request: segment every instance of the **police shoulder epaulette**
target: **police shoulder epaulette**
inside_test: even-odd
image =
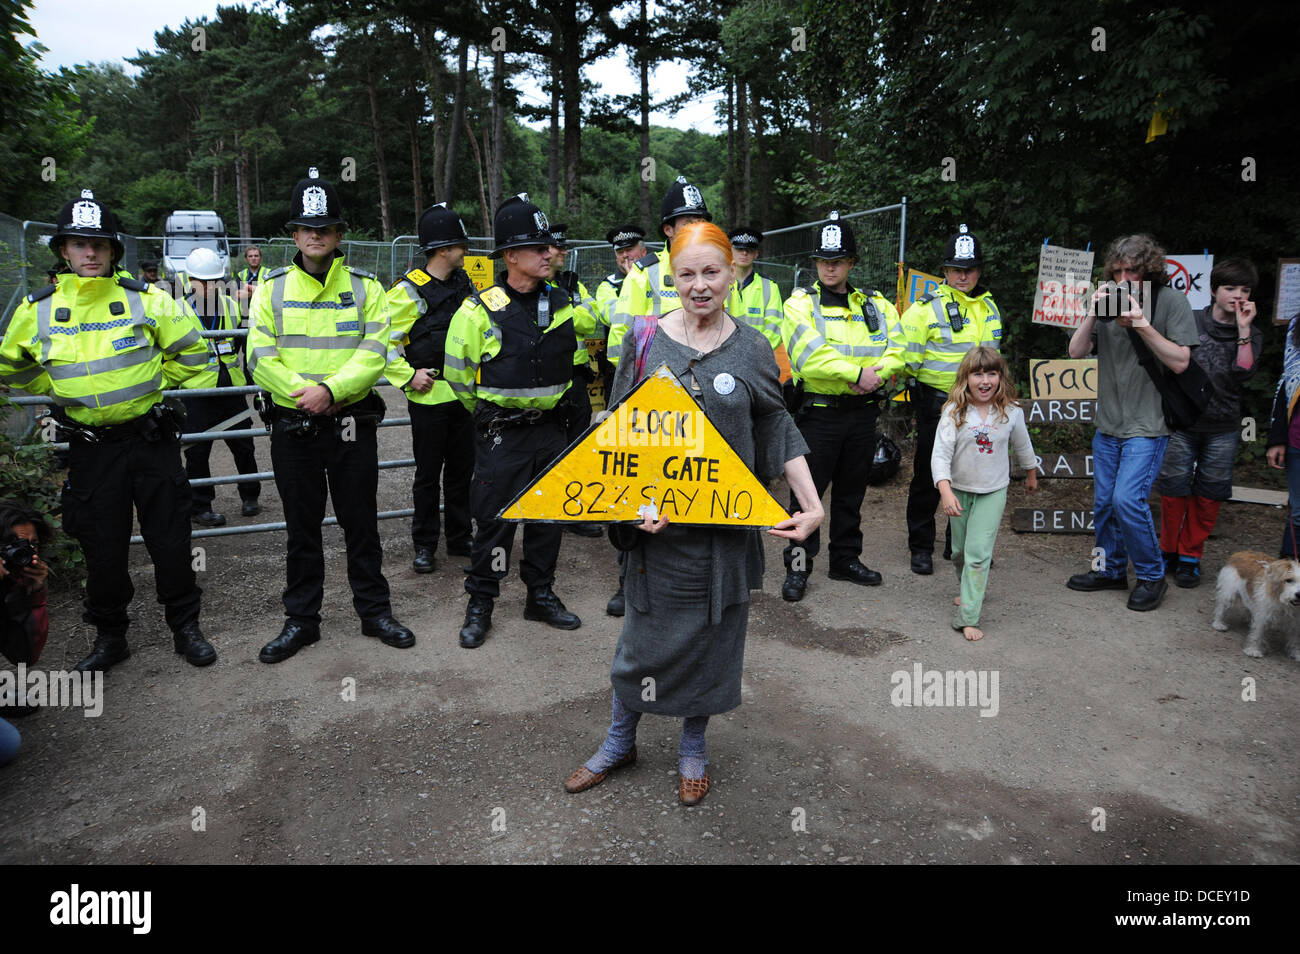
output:
[[[927,292],[918,300],[920,303],[927,304],[931,302],[939,296],[937,292],[932,290]]]
[[[153,287],[151,283],[138,279],[119,276],[117,279],[117,284],[122,287],[139,292],[145,291]]]
[[[814,292],[814,288],[810,286],[801,286],[793,289],[791,297],[796,297],[802,295],[812,295]]]
[[[431,276],[422,269],[417,267],[412,269],[403,275],[400,280],[406,280],[417,286],[422,286],[426,284],[431,280]]]
[[[57,286],[53,284],[48,284],[29,294],[25,299],[30,303],[34,303],[50,296],[57,290]]]
[[[479,302],[484,308],[490,311],[500,311],[509,305],[510,299],[507,293],[499,286],[493,285],[471,296],[475,300]]]
[[[345,269],[352,273],[364,278],[372,279],[377,281],[377,275],[369,271],[350,265],[344,265]]]
[[[271,280],[286,274],[288,270],[288,266],[282,266],[271,270],[264,276],[264,280]]]
[[[613,285],[618,283],[618,279],[616,273],[612,273],[604,279]]]
[[[634,263],[634,264],[643,270],[648,268],[659,260],[657,253],[651,252]]]

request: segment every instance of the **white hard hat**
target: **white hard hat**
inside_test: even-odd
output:
[[[211,249],[201,247],[193,249],[186,257],[186,270],[191,278],[201,280],[216,280],[224,277],[225,267],[219,255]]]

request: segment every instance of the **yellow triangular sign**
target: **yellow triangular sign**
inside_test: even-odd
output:
[[[501,520],[543,522],[642,522],[641,507],[653,507],[652,516],[667,516],[672,524],[771,527],[789,516],[743,462],[665,364],[644,378],[611,414],[560,457],[499,514]]]

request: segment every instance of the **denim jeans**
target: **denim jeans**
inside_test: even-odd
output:
[[[1148,437],[1117,438],[1097,431],[1093,441],[1094,491],[1094,525],[1097,545],[1104,553],[1105,567],[1101,574],[1108,577],[1124,577],[1131,558],[1138,580],[1162,580],[1166,572],[1148,500],[1155,480],[1160,470],[1168,437]]]
[[[1279,553],[1284,557],[1297,557],[1297,546],[1296,541],[1300,539],[1300,450],[1288,447],[1286,451],[1286,469],[1288,484],[1290,511],[1290,523],[1284,527],[1282,544]]]
[[[1176,432],[1170,438],[1155,489],[1161,496],[1182,497],[1193,495],[1216,501],[1228,500],[1231,496],[1233,471],[1240,434],[1237,430],[1217,433]]]

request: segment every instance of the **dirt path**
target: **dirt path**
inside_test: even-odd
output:
[[[1062,583],[1085,565],[1092,538],[1016,535],[1003,523],[981,643],[968,644],[947,626],[955,584],[946,562],[928,579],[908,573],[903,518],[907,466],[892,485],[869,492],[864,509],[865,561],[886,576],[878,590],[829,581],[821,562],[801,605],[781,602],[778,541],[769,540],[767,585],[752,604],[742,708],[711,721],[709,744],[714,789],[702,806],[688,811],[676,803],[676,721],[651,716],[642,721],[639,762],[584,795],[566,796],[559,784],[598,744],[609,716],[608,672],[619,624],[602,612],[614,582],[613,550],[604,541],[565,536],[557,590],[585,625],[567,634],[522,621],[523,588],[516,577],[506,583],[487,645],[472,653],[455,645],[464,605],[460,560],[442,560],[432,576],[414,575],[406,520],[381,524],[397,616],[417,632],[417,647],[401,652],[360,636],[346,587],[341,532],[329,528],[324,640],[283,664],[266,667],[255,654],[279,629],[284,543],[278,534],[208,540],[203,625],[222,655],[210,670],[194,670],[172,653],[143,549],[134,547],[133,657],[109,674],[102,717],[54,708],[19,721],[24,749],[0,777],[0,859],[6,862],[565,861],[1268,863],[1300,861],[1295,725],[1300,724],[1300,665],[1277,653],[1256,661],[1241,654],[1242,633],[1211,630],[1212,587],[1172,591],[1160,612],[1131,614],[1121,593],[1071,593]],[[997,715],[981,716],[979,707],[894,706],[895,682],[921,669],[997,672]],[[1275,550],[1282,516],[1271,508],[1228,504],[1207,553],[1207,577],[1233,549]],[[76,661],[91,637],[67,595],[50,607],[55,630],[44,666]],[[410,470],[381,472],[381,509],[407,507]],[[1034,504],[1072,506],[1089,485],[1048,482]],[[384,430],[382,458],[409,456],[407,433]],[[263,520],[280,518],[273,486],[267,486]],[[236,513],[234,487],[222,487],[217,506]],[[217,448],[213,471],[233,470],[224,447]],[[1254,681],[1256,702],[1241,699],[1246,678]],[[341,698],[347,679],[355,679],[355,702]],[[1008,507],[1027,504],[1017,485]]]

